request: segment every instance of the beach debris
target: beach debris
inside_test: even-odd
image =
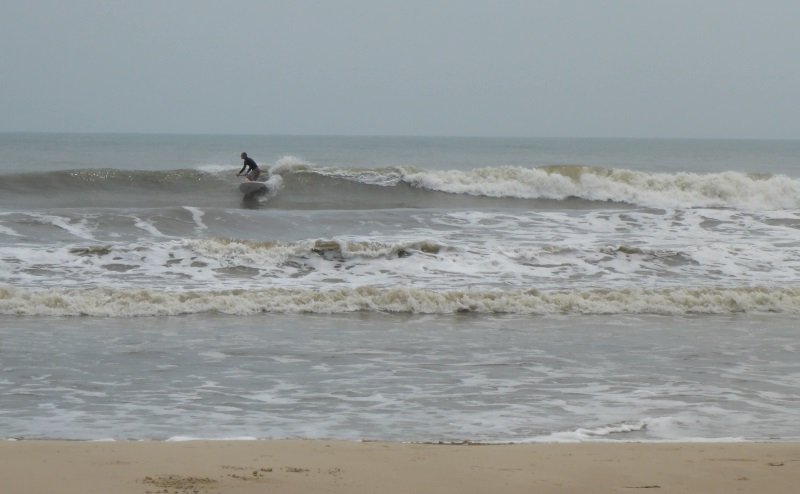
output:
[[[274,470],[270,467],[255,468],[251,467],[241,467],[225,465],[221,467],[226,470],[233,470],[242,471],[242,474],[231,473],[226,475],[233,479],[245,481],[257,480],[263,478],[266,473],[270,473]],[[243,473],[246,471],[250,471],[250,475]]]
[[[146,476],[140,481],[145,484],[149,484],[163,490],[151,494],[175,492],[179,492],[179,494],[197,494],[202,490],[206,490],[216,486],[217,481],[206,477],[183,476],[182,475],[164,475]]]

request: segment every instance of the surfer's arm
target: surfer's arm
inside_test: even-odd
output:
[[[247,166],[246,162],[241,169],[237,174],[237,175],[241,175],[244,171]]]

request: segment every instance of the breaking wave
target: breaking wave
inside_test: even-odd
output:
[[[404,167],[373,169],[347,169],[331,167],[318,167],[292,157],[285,157],[274,168],[275,173],[313,173],[328,177],[350,180],[366,184],[393,186],[403,183],[417,188],[454,194],[502,198],[563,200],[573,198],[591,201],[616,202],[646,207],[675,208],[718,207],[744,209],[788,209],[800,207],[800,181],[786,176],[728,171],[720,173],[701,174],[684,172],[676,173],[650,173],[633,170],[574,165],[562,165],[533,168],[514,166],[485,167],[468,170],[429,170]]]
[[[594,290],[559,292],[545,292],[533,289],[516,291],[438,291],[410,288],[381,288],[365,287],[328,290],[276,288],[241,290],[195,291],[172,291],[145,289],[122,289],[100,288],[31,290],[4,287],[0,289],[0,314],[20,316],[75,316],[120,317],[159,316],[210,313],[245,315],[265,313],[319,313],[326,314],[364,312],[419,314],[447,314],[468,313],[546,315],[569,314],[609,315],[620,314],[660,314],[667,315],[757,313],[773,312],[800,313],[800,289],[752,287],[728,288],[683,288]]]
[[[270,172],[283,178],[283,187],[278,196],[270,199],[270,207],[326,209],[333,208],[375,209],[397,207],[481,206],[524,207],[595,207],[599,202],[653,208],[729,208],[749,210],[772,210],[800,208],[800,180],[783,175],[752,174],[730,171],[706,174],[686,173],[650,173],[641,171],[574,165],[549,166],[534,168],[515,166],[486,167],[467,170],[435,170],[410,167],[356,168],[319,166],[286,156],[270,168]],[[239,198],[237,186],[239,182],[230,170],[212,170],[206,166],[205,170],[137,171],[94,169],[4,175],[0,188],[10,205],[17,205],[21,197],[34,196],[44,205],[118,205],[128,199],[126,204],[189,205],[227,205],[226,199]]]
[[[765,177],[734,172],[701,175],[692,173],[649,173],[627,170],[577,166],[559,166],[542,168],[498,167],[466,171],[424,172],[408,173],[403,176],[403,181],[415,186],[452,193],[505,197],[552,199],[562,200],[572,197],[593,201],[611,201],[646,207],[668,208],[724,207],[742,209],[787,209],[800,207],[800,181],[779,175]]]

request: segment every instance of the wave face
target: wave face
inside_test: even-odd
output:
[[[616,207],[679,208],[730,208],[748,210],[778,210],[800,208],[800,180],[781,175],[758,175],[732,171],[704,174],[682,172],[658,173],[587,166],[548,166],[535,168],[504,166],[459,170],[439,170],[410,167],[352,168],[317,166],[288,156],[273,166],[273,194],[252,205],[281,209],[368,209],[461,207],[502,207],[539,209]],[[138,170],[89,169],[4,175],[0,188],[0,207],[10,208],[85,207],[161,207],[168,206],[237,207],[242,199],[237,187],[240,181],[231,170],[222,171],[217,167],[213,171],[191,170],[152,171]]]

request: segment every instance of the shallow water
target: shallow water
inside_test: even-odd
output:
[[[340,316],[193,316],[174,318],[3,318],[0,355],[3,379],[0,383],[0,437],[162,439],[183,436],[210,438],[239,437],[275,438],[298,437],[416,441],[471,441],[682,440],[800,439],[799,365],[795,318],[783,316],[564,316],[560,317],[476,316],[402,316],[365,314]]]

